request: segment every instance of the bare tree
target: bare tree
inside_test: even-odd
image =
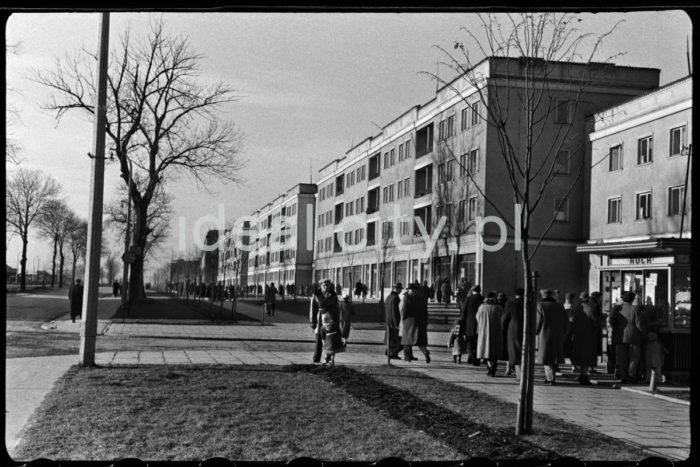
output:
[[[171,203],[172,201],[172,196],[166,193],[163,186],[159,185],[155,190],[147,216],[146,226],[150,232],[143,247],[143,256],[146,258],[161,245],[169,237],[171,226],[170,222],[172,213]],[[117,200],[113,202],[106,207],[106,213],[108,217],[107,223],[114,228],[119,236],[123,238],[126,234],[126,228],[128,213],[128,207],[124,202],[127,195],[127,187],[121,184],[118,188]]]
[[[8,103],[6,109],[6,129],[7,133],[6,142],[6,164],[20,165],[21,161],[19,154],[22,148],[12,135],[12,127],[20,121],[20,115],[18,109],[13,103]],[[7,54],[16,56],[20,54],[21,50],[21,44],[17,43],[13,44],[7,44],[6,49]],[[17,89],[8,86],[6,96],[10,101],[9,97],[18,93]]]
[[[375,248],[375,254],[377,259],[379,271],[379,288],[380,295],[379,306],[381,311],[383,312],[384,300],[384,291],[385,285],[384,266],[393,258],[394,240],[394,221],[389,220],[383,222],[381,226],[380,239]]]
[[[80,258],[86,259],[85,258],[87,246],[88,222],[75,216],[73,216],[71,220],[67,239],[72,258],[72,275],[71,273],[72,282],[75,282],[76,277],[77,263]]]
[[[56,256],[60,254],[59,277],[59,288],[63,286],[63,276],[65,256],[64,251],[64,245],[70,232],[72,221],[75,214],[62,199],[52,199],[45,204],[37,220],[37,224],[41,232],[52,242],[53,246],[51,282],[51,287],[55,286],[56,266]]]
[[[474,31],[463,28],[479,56],[476,60],[463,42],[455,42],[452,51],[438,46],[446,58],[443,63],[466,80],[477,97],[465,95],[451,83],[431,73],[427,73],[457,93],[467,105],[480,104],[475,109],[479,118],[485,120],[498,143],[500,158],[505,167],[506,178],[502,181],[512,192],[514,204],[521,207],[514,227],[503,213],[503,207],[486,195],[483,189],[470,174],[470,180],[487,204],[493,208],[510,228],[519,229],[521,237],[521,258],[525,288],[525,320],[523,340],[522,371],[516,426],[517,435],[531,432],[534,379],[534,333],[535,317],[532,261],[571,192],[584,175],[584,158],[580,156],[577,175],[569,182],[569,187],[560,197],[554,213],[544,226],[531,224],[534,214],[546,217],[541,211],[542,201],[551,198],[552,181],[560,174],[560,167],[573,161],[574,154],[583,154],[582,147],[571,147],[582,139],[583,126],[573,116],[591,112],[591,107],[585,99],[585,92],[606,72],[613,57],[593,62],[603,41],[615,28],[599,35],[579,33],[574,26],[578,19],[570,14],[538,13],[524,13],[511,15],[479,15],[484,38],[480,39]],[[499,79],[491,79],[481,75],[477,66],[481,59],[491,60],[499,58]],[[569,73],[561,73],[562,64],[575,61],[579,66]],[[460,163],[453,152],[452,158]]]
[[[187,37],[165,35],[163,19],[153,22],[148,39],[133,42],[128,31],[122,37],[117,51],[112,53],[108,80],[107,133],[120,166],[122,179],[128,187],[130,178],[134,181],[129,192],[134,208],[133,242],[137,247],[136,259],[133,263],[128,296],[136,300],[145,298],[143,273],[144,255],[148,239],[154,233],[148,226],[149,211],[158,188],[164,180],[187,174],[206,187],[205,181],[209,176],[236,183],[243,164],[240,154],[241,135],[232,123],[222,121],[218,115],[222,106],[238,99],[233,90],[224,83],[202,84],[198,63],[203,57],[193,51]],[[47,109],[56,111],[58,121],[67,111],[77,108],[89,113],[94,113],[96,86],[94,76],[94,52],[83,50],[82,54],[59,61],[55,71],[46,73],[37,72],[34,80],[53,89],[55,93],[53,101],[46,105]]]
[[[60,185],[50,176],[44,174],[40,171],[20,168],[13,177],[8,180],[6,188],[6,224],[8,232],[18,233],[22,241],[21,272],[20,287],[21,291],[26,291],[26,275],[27,247],[29,240],[29,228],[37,219],[46,204],[58,195],[61,189]]]

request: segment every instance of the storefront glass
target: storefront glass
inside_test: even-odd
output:
[[[689,268],[676,268],[674,275],[674,287],[673,291],[675,307],[674,306],[673,323],[675,328],[686,329],[690,329],[691,323],[691,281]]]
[[[394,282],[401,282],[404,286],[408,284],[407,275],[407,261],[398,261],[394,263],[395,267]]]

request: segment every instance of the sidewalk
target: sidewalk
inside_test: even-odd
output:
[[[677,460],[687,459],[690,451],[690,411],[687,403],[669,398],[657,397],[634,388],[613,389],[610,385],[579,386],[572,376],[566,374],[558,378],[558,386],[544,386],[541,366],[537,366],[534,406],[536,411],[638,445],[656,455]],[[105,366],[127,364],[227,364],[309,364],[311,359],[313,335],[308,324],[266,322],[264,326],[254,321],[220,324],[173,323],[169,324],[128,322],[114,321],[100,321],[98,331],[104,336],[240,340],[253,342],[268,340],[309,343],[309,352],[281,352],[238,350],[194,350],[182,349],[158,352],[126,351],[99,353],[96,357],[97,364]],[[21,429],[55,381],[72,364],[78,364],[78,356],[7,359],[6,391],[7,411],[6,419],[8,451],[12,448]],[[447,330],[431,324],[429,334],[432,362],[427,365],[418,351],[419,361],[408,363],[402,360],[392,361],[395,365],[438,379],[483,392],[508,402],[517,403],[518,387],[514,377],[504,376],[502,364],[497,378],[487,378],[485,366],[455,365],[446,347]],[[384,332],[379,325],[356,323],[351,331],[348,352],[336,356],[336,365],[386,365],[382,346]],[[79,324],[64,319],[50,323],[56,331],[79,332]],[[353,344],[374,344],[374,347],[353,348]]]

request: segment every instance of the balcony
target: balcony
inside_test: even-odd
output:
[[[415,185],[414,198],[419,198],[432,193],[432,164],[415,171]]]
[[[416,143],[415,147],[416,157],[417,158],[421,157],[430,153],[433,151],[433,123],[430,123],[416,132]]]
[[[372,180],[380,176],[380,154],[377,154],[369,158],[369,173],[368,180]]]

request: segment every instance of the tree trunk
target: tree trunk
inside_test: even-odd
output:
[[[56,263],[57,249],[57,243],[58,241],[56,237],[54,237],[53,247],[52,264],[51,284],[51,288],[53,288],[55,284]]]
[[[21,268],[20,289],[22,292],[26,291],[26,275],[27,249],[28,241],[26,237],[22,237],[22,251]]]
[[[129,294],[128,294],[130,302],[139,301],[145,299],[144,280],[144,264],[143,251],[145,251],[145,247],[147,236],[146,230],[147,228],[147,206],[144,207],[142,203],[134,203],[133,222],[132,244],[139,248],[141,253],[136,254],[135,260],[130,267],[130,274],[128,286]]]
[[[60,251],[60,259],[59,280],[59,288],[63,288],[63,275],[65,259],[65,254],[64,256],[63,251]]]
[[[529,253],[528,246],[528,233],[524,228],[521,234],[522,244],[521,252],[523,267],[523,276],[525,293],[524,298],[524,312],[523,341],[521,361],[521,373],[519,387],[519,396],[517,408],[516,435],[528,434],[532,428],[533,398],[534,391],[535,335],[536,313],[534,305],[533,275],[528,257]]]
[[[77,266],[77,262],[78,258],[77,255],[73,255],[72,266],[72,272],[71,279],[72,277],[72,282],[75,283],[75,279]]]

